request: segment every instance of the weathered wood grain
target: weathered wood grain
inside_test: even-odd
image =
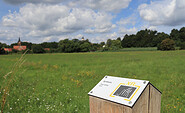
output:
[[[149,113],[160,113],[161,107],[161,93],[156,90],[151,84],[150,87],[150,98],[149,109]]]
[[[89,96],[90,109],[90,113],[132,113],[132,109],[129,107],[124,106],[116,103],[110,102],[106,100],[100,99],[95,97]]]
[[[139,98],[135,104],[132,108],[119,104],[115,103],[102,99],[91,96],[89,96],[90,113],[160,113],[161,105],[161,93],[156,90],[153,86],[149,84],[145,89],[144,91]]]
[[[132,109],[132,113],[148,113],[148,109],[149,97],[149,85],[148,85],[142,94],[139,98],[138,101],[137,101]]]

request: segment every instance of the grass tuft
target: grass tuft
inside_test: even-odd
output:
[[[19,60],[15,63],[10,72],[9,72],[5,75],[3,76],[4,80],[2,85],[1,88],[0,92],[1,90],[3,94],[1,100],[1,113],[5,112],[4,111],[4,108],[6,104],[7,98],[8,95],[9,97],[10,88],[12,84],[12,83],[15,79],[16,74],[19,72],[21,67],[25,61],[25,56],[27,51],[25,51],[24,55],[23,53]],[[25,71],[26,70],[22,71],[20,75],[25,72]]]

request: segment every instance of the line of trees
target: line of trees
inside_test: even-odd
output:
[[[122,40],[119,37],[115,40],[108,39],[105,46],[104,50],[116,50],[122,48],[140,47],[157,47],[158,50],[175,50],[175,46],[178,47],[180,47],[180,49],[185,49],[185,27],[182,27],[180,30],[174,29],[171,31],[170,35],[167,34],[163,32],[159,32],[147,29],[138,31],[136,34],[128,35],[126,34]]]
[[[185,27],[182,27],[180,30],[174,29],[171,31],[170,35],[167,34],[163,32],[161,33],[156,31],[145,29],[147,30],[142,30],[138,32],[135,34],[129,35],[125,35],[122,41],[121,40],[123,49],[124,48],[135,47],[158,47],[159,50],[174,50],[174,47],[180,47],[180,49],[185,49]],[[164,44],[166,44],[167,43],[170,43],[171,49],[167,49],[163,48]],[[164,42],[162,44],[162,41],[164,41]],[[165,42],[164,40],[166,40]]]
[[[142,30],[138,32],[134,35],[135,34],[129,35],[125,35],[125,36],[122,41],[122,47],[157,47],[162,41],[163,40],[168,38],[175,41],[175,45],[177,46],[181,46],[183,41],[184,43],[185,41],[185,27],[181,28],[180,30],[174,29],[171,31],[170,35],[167,34],[163,32],[161,33],[156,32],[158,31],[149,30],[145,29],[147,30]]]
[[[104,42],[99,44],[97,43],[92,43],[88,40],[89,39],[81,41],[83,40],[73,39],[71,40],[67,39],[63,39],[65,40],[61,40],[58,42],[44,42],[39,44],[35,44],[30,42],[22,42],[21,45],[27,46],[28,52],[29,53],[55,53],[60,52],[64,53],[81,52],[85,52],[96,51],[102,49],[103,45],[105,45],[105,43]],[[8,53],[4,51],[3,48],[13,48],[14,45],[17,45],[17,43],[12,43],[11,45],[7,45],[4,43],[0,43],[0,54],[3,54]],[[25,51],[20,51],[14,50],[11,52],[15,53],[20,52],[18,53],[22,53]]]
[[[122,40],[119,36],[117,39],[113,40],[114,39],[109,39],[105,42],[97,43],[92,43],[87,39],[88,40],[83,40],[73,39],[71,40],[67,39],[61,40],[58,42],[44,42],[40,44],[34,44],[30,42],[23,42],[20,44],[27,46],[27,49],[29,49],[29,53],[36,53],[55,52],[62,52],[66,53],[79,52],[99,51],[118,50],[122,48],[139,47],[158,47],[159,50],[174,50],[175,46],[180,47],[180,49],[185,49],[185,27],[183,27],[179,30],[175,29],[171,30],[171,32],[172,33],[168,34],[146,29],[138,31],[136,34],[128,35],[126,34]],[[5,44],[0,42],[0,54],[2,54],[7,53],[2,49],[5,48],[13,48],[14,45],[17,45],[17,43],[14,43],[10,45]],[[49,50],[43,49],[45,48],[49,48]],[[13,51],[16,52],[18,51]]]

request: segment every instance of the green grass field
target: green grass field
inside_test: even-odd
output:
[[[185,51],[170,51],[166,52],[162,51],[125,51],[123,52],[97,52],[93,53],[49,54],[30,54],[26,55],[26,61],[22,67],[18,71],[10,88],[4,110],[4,112],[29,113],[55,112],[62,113],[89,113],[89,99],[87,94],[105,75],[114,76],[144,80],[148,80],[162,92],[162,104],[161,113],[185,113]],[[3,78],[11,69],[14,63],[18,60],[21,55],[15,55],[0,55],[0,85],[2,86],[6,85],[7,80]],[[1,88],[0,95],[2,98],[3,91]]]

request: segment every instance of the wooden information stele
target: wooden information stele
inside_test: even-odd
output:
[[[124,78],[109,76],[105,76],[88,94],[88,95],[100,98],[101,99],[107,100],[112,102],[124,105],[129,107],[133,107],[133,106],[141,95],[142,93],[145,89],[149,83],[149,81],[141,80],[132,79]]]

